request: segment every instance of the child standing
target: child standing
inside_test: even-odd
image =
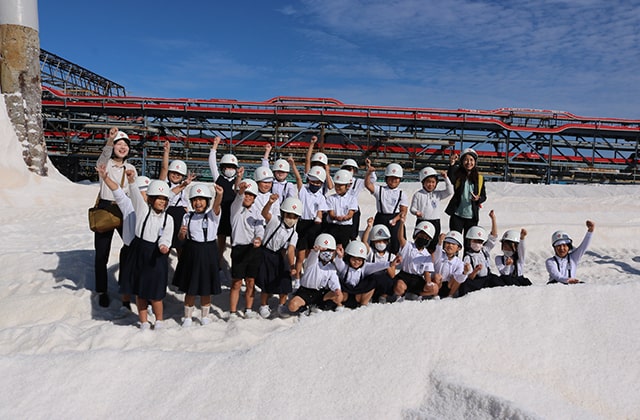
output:
[[[396,257],[396,255],[388,251],[388,247],[391,234],[388,228],[384,225],[373,225],[373,217],[367,218],[367,226],[363,234],[362,240],[368,248],[368,253],[366,261],[370,263],[383,261],[392,262]],[[396,275],[396,265],[390,265],[387,269],[373,274],[376,284],[373,299],[379,303],[386,303],[388,295],[393,295],[393,289],[394,279]]]
[[[588,248],[590,244],[595,228],[595,223],[589,220],[586,221],[587,231],[585,236],[579,246],[574,249],[572,240],[568,233],[561,231],[556,231],[552,236],[552,245],[554,249],[555,255],[547,260],[545,264],[549,277],[548,284],[558,283],[567,284],[583,283],[576,277],[578,264],[580,260]]]
[[[453,186],[444,170],[441,174],[445,183],[445,190],[436,190],[438,183],[438,173],[432,167],[425,167],[420,172],[420,181],[423,188],[415,192],[411,200],[410,212],[416,216],[416,223],[423,221],[428,221],[435,227],[435,239],[439,238],[441,231],[441,225],[440,221],[442,214],[442,210],[440,206],[441,201],[452,195],[454,191]],[[434,240],[428,246],[429,251],[433,252],[436,245]]]
[[[403,300],[406,293],[410,293],[422,297],[434,296],[438,294],[438,288],[437,284],[433,282],[434,267],[432,257],[427,248],[428,243],[432,240],[435,230],[432,224],[425,221],[418,224],[415,228],[413,235],[413,242],[409,242],[402,235],[400,230],[398,233],[398,239],[400,244],[399,255],[402,259],[401,266],[401,270],[396,276],[394,280],[394,294],[390,300],[391,302]],[[399,225],[404,228],[404,216],[400,221]]]
[[[291,182],[287,181],[287,178],[291,170],[291,165],[295,164],[292,157],[288,159],[277,159],[272,165],[271,170],[275,179],[272,186],[272,192],[279,195],[278,207],[286,198],[293,197],[297,197],[298,193],[296,186]],[[261,162],[261,167],[269,168],[269,156],[272,149],[271,144],[267,143],[265,146],[265,152]]]
[[[137,295],[136,304],[138,310],[141,330],[148,330],[150,326],[147,307],[150,302],[156,318],[155,329],[163,328],[163,300],[166,294],[168,275],[168,258],[173,230],[173,220],[166,212],[170,194],[169,187],[164,181],[154,180],[149,185],[147,192],[147,202],[136,188],[131,190],[131,198],[136,214],[136,235],[131,244],[129,257],[131,262],[125,268],[124,281],[131,281],[133,294]]]
[[[345,159],[342,163],[340,168],[351,172],[352,176],[352,181],[348,189],[347,194],[352,195],[355,199],[357,204],[360,192],[364,190],[364,180],[356,178],[357,173],[359,168],[357,162],[352,159]],[[359,207],[352,219],[352,230],[351,239],[354,240],[359,236],[359,230],[361,214]],[[372,184],[376,182],[376,176],[374,171],[370,176]]]
[[[459,296],[463,296],[467,293],[485,288],[503,286],[506,284],[497,275],[491,272],[491,262],[490,253],[497,241],[497,225],[495,213],[491,209],[489,216],[492,222],[492,227],[489,236],[482,227],[474,226],[469,229],[465,238],[469,241],[469,247],[465,249],[465,253],[463,261],[471,265],[472,270],[468,275],[467,280],[459,287]]]
[[[451,231],[446,234],[440,234],[438,244],[435,249],[434,254],[434,261],[435,271],[439,278],[439,297],[443,298],[448,297],[455,297],[460,284],[464,283],[471,268],[469,264],[465,264],[459,257],[458,254],[461,249],[464,241],[461,233],[455,231]]]
[[[503,254],[495,257],[495,263],[501,278],[506,285],[527,286],[532,284],[530,280],[524,277],[525,253],[525,239],[527,232],[524,228],[519,231],[515,230],[507,230],[503,235],[501,241],[501,247]]]
[[[334,184],[335,194],[328,196],[326,200],[328,209],[327,225],[326,232],[332,235],[336,240],[336,242],[344,248],[349,242],[351,238],[353,230],[352,225],[353,221],[352,219],[358,208],[358,204],[355,196],[348,193],[348,188],[352,180],[352,176],[351,172],[342,169],[337,171],[334,177]]]
[[[288,303],[288,309],[289,313],[296,314],[312,305],[319,306],[323,306],[325,302],[330,301],[338,307],[342,307],[342,301],[343,297],[334,261],[336,250],[336,243],[334,238],[330,234],[322,233],[316,238],[313,248],[305,262],[303,274],[300,281],[300,286]]]
[[[305,174],[309,174],[313,168],[318,167],[322,168],[325,172],[326,176],[326,182],[323,186],[323,194],[327,193],[333,188],[333,184],[330,175],[330,169],[327,154],[320,152],[313,153],[314,146],[319,139],[315,135],[311,137],[305,160]]]
[[[221,284],[219,274],[217,239],[217,229],[220,217],[223,188],[215,184],[216,196],[211,209],[212,194],[210,188],[204,184],[195,184],[190,188],[189,197],[193,210],[184,215],[179,232],[179,239],[185,243],[174,275],[173,282],[185,295],[184,316],[182,322],[182,327],[191,327],[194,312],[196,296],[200,296],[201,311],[200,322],[203,326],[211,322],[209,316],[211,301],[211,295],[217,295],[221,293]]]
[[[255,181],[248,179],[240,182],[238,193],[231,206],[231,238],[232,244],[231,259],[232,263],[231,268],[232,283],[230,293],[230,317],[235,318],[241,316],[237,309],[243,278],[246,286],[245,297],[245,318],[254,318],[258,315],[252,310],[254,298],[255,280],[260,266],[262,237],[264,237],[264,220],[259,209],[254,204],[258,191],[258,187]]]
[[[403,175],[403,170],[401,166],[395,163],[389,164],[385,170],[385,181],[386,185],[382,186],[374,184],[371,180],[371,174],[375,172],[375,168],[371,164],[370,160],[366,159],[367,173],[365,177],[365,186],[370,193],[376,197],[376,207],[377,211],[374,220],[374,224],[384,224],[389,228],[391,235],[389,250],[394,253],[398,252],[400,245],[397,237],[401,236],[406,242],[406,235],[404,231],[404,224],[401,230],[399,222],[401,218],[406,218],[408,207],[408,199],[399,186]]]
[[[271,312],[268,301],[272,294],[279,294],[278,316],[286,315],[285,305],[288,295],[292,290],[291,276],[296,274],[294,265],[295,259],[295,249],[298,237],[296,230],[296,224],[302,213],[302,203],[298,198],[290,197],[284,200],[280,206],[280,214],[273,217],[270,207],[279,201],[278,194],[272,194],[262,211],[262,216],[266,220],[265,239],[262,244],[262,260],[256,281],[261,290],[259,314],[264,318],[270,318]]]

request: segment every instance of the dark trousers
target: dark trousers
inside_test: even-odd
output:
[[[102,233],[94,232],[94,237],[95,257],[94,261],[95,281],[95,291],[99,293],[103,293],[107,292],[107,286],[108,282],[107,275],[107,267],[114,230]],[[121,229],[117,229],[119,235],[122,236]]]
[[[460,217],[454,214],[455,215],[451,215],[449,222],[450,230],[454,230],[459,232],[463,234],[464,240],[464,245],[465,249],[468,249],[470,241],[466,238],[466,234],[468,230],[472,227],[477,225],[477,221]]]

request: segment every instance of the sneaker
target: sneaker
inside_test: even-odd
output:
[[[199,319],[200,322],[202,326],[210,324],[212,322],[210,318],[208,317],[203,317]]]
[[[378,303],[381,304],[386,304],[387,302],[387,298],[384,296],[380,296],[378,299]]]
[[[109,307],[110,303],[110,299],[108,293],[100,293],[99,296],[99,305],[104,308]]]
[[[143,331],[150,330],[150,326],[151,327],[149,322],[144,322],[140,324],[140,330]]]
[[[309,309],[310,311],[310,313],[317,313],[322,312],[322,308],[321,310],[317,305],[310,305]]]
[[[418,295],[413,293],[407,292],[404,297],[406,301],[416,301],[421,300],[421,297]]]
[[[435,300],[439,300],[441,298],[437,295],[433,296],[421,296],[421,301]]]
[[[243,317],[242,313],[240,311],[236,311],[234,312],[230,312],[227,318],[229,320],[233,320],[242,319]]]
[[[338,306],[333,310],[336,312],[343,312],[345,311],[345,307],[342,305]]]
[[[401,303],[405,301],[405,297],[403,296],[398,297],[395,301],[395,303]]]
[[[267,305],[262,305],[264,306],[260,306],[259,311],[258,311],[260,316],[264,319],[266,319],[270,317],[271,313],[270,307]]]
[[[158,330],[163,329],[166,327],[164,321],[160,320],[157,320],[154,325],[154,330]]]
[[[254,311],[251,309],[246,309],[245,312],[245,318],[248,319],[254,319],[258,318],[258,314]]]
[[[278,316],[281,318],[285,319],[290,317],[292,315],[291,314],[287,306],[285,305],[279,305],[277,309]]]
[[[183,318],[182,323],[182,327],[187,328],[191,326],[193,322],[192,319],[193,318]]]
[[[301,279],[297,278],[293,280],[293,282],[292,286],[293,292],[297,291],[300,287],[300,280]]]

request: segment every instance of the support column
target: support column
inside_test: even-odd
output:
[[[41,97],[40,61],[39,60],[40,50],[38,26],[37,0],[1,0],[0,5],[0,91],[5,97],[7,111],[23,149],[23,157],[26,164],[31,171],[42,176],[47,176],[47,150],[43,135]]]

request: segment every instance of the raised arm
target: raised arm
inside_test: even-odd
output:
[[[271,220],[272,216],[271,211],[272,204],[279,200],[279,195],[274,193],[270,195],[268,200],[265,204],[263,208],[261,213],[263,218],[264,218],[267,223]]]
[[[371,161],[367,158],[365,161],[366,169],[366,173],[364,179],[365,184],[365,188],[372,194],[374,194],[375,190],[375,185],[373,181],[372,180],[371,174],[375,172],[375,168],[371,165]]]
[[[106,165],[111,157],[113,150],[114,140],[118,132],[119,131],[117,127],[112,127],[109,131],[107,136],[107,140],[103,149],[100,156],[97,161],[97,165]]]
[[[293,173],[296,180],[296,183],[298,191],[302,190],[303,185],[303,181],[293,158],[293,157],[290,156],[287,160],[290,165],[291,170]]]
[[[168,140],[164,142],[163,155],[160,172],[159,177],[160,180],[166,181],[168,178],[169,157],[170,153],[170,143]]]
[[[311,163],[311,159],[313,152],[313,150],[314,146],[318,139],[315,135],[311,137],[311,138],[305,159],[305,165],[304,170],[306,174],[310,171]]]
[[[221,140],[219,136],[215,136],[210,152],[208,160],[209,165],[212,176],[214,183],[218,179],[219,175],[217,164],[217,149],[219,144]]]
[[[369,236],[373,226],[374,217],[369,217],[367,220],[367,225],[363,233],[362,237],[362,241],[365,245],[367,249],[367,252],[370,252],[369,240]]]

